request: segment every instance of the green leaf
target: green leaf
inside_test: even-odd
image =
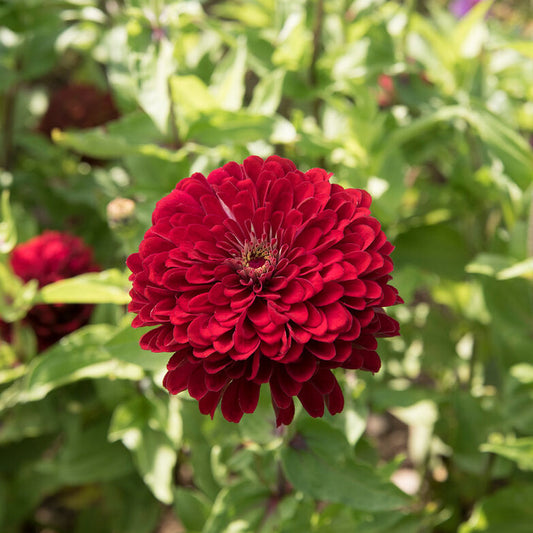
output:
[[[132,463],[127,450],[119,443],[111,443],[107,441],[106,436],[108,421],[107,419],[95,423],[88,427],[81,427],[69,432],[66,440],[57,457],[50,463],[43,464],[43,470],[54,474],[61,483],[67,485],[78,485],[97,482],[101,483],[119,478],[132,471]]]
[[[533,258],[529,258],[514,264],[509,267],[502,270],[497,274],[497,279],[504,280],[520,277],[528,279],[533,279]]]
[[[151,143],[158,141],[162,142],[162,137],[145,113],[140,112],[123,117],[119,120],[106,126],[80,131],[67,131],[53,130],[52,135],[53,141],[62,146],[73,150],[81,154],[100,159],[107,159],[143,155],[151,157],[156,157],[164,161],[179,162],[185,157],[186,153],[182,150],[170,150]],[[148,140],[152,142],[144,142]]]
[[[83,274],[75,277],[62,280],[56,282],[45,286],[41,289],[39,301],[45,303],[90,303],[94,304],[101,303],[126,304],[130,301],[129,293],[130,285],[128,278],[128,274],[115,269],[110,269],[102,272]]]
[[[501,45],[505,48],[510,48],[529,58],[533,59],[533,42],[529,41],[515,41],[508,43],[504,43]]]
[[[494,453],[501,456],[516,462],[520,469],[529,471],[533,471],[533,437],[526,437],[518,438],[512,437],[504,438],[499,434],[493,434],[489,436],[489,442],[481,445],[480,451]]]
[[[487,35],[486,29],[480,36],[480,30],[485,29],[484,24],[484,20],[494,0],[484,0],[473,6],[464,17],[461,18],[449,40],[455,46],[457,50],[462,52],[461,56],[471,58],[477,56],[480,48],[480,43],[475,43]]]
[[[181,487],[174,488],[174,509],[176,515],[187,530],[196,531],[202,531],[210,511],[210,502],[199,491],[192,489],[188,489]]]
[[[466,117],[472,126],[476,128],[480,136],[494,154],[501,160],[510,179],[516,183],[520,188],[525,189],[533,182],[533,176],[531,170],[533,166],[533,152],[526,139],[522,136],[509,125],[501,117],[491,113],[485,109],[481,108],[467,113]]]
[[[277,38],[275,50],[272,56],[272,61],[274,65],[282,67],[288,70],[292,70],[296,71],[302,69],[302,65],[307,65],[311,57],[312,43],[312,32],[306,25],[306,16],[307,14],[303,8],[303,4],[299,5],[295,3],[290,6],[291,12],[286,18],[283,26]]]
[[[427,399],[420,401],[413,405],[406,407],[394,407],[390,411],[394,416],[409,426],[408,450],[410,459],[417,465],[422,465],[429,453],[434,434],[434,426],[438,416],[438,411],[435,403]]]
[[[323,420],[305,420],[297,425],[297,432],[289,444],[281,452],[283,467],[290,482],[303,493],[316,499],[343,504],[355,509],[366,510],[370,512],[393,510],[408,504],[409,498],[389,481],[381,476],[373,467],[358,462],[352,457],[353,453],[342,432],[332,427]]]
[[[1,215],[0,224],[0,254],[7,254],[13,249],[17,241],[17,233],[9,202],[9,190],[3,190],[1,195],[0,204],[0,211]]]
[[[118,360],[136,365],[146,370],[159,371],[164,370],[169,358],[169,354],[165,353],[155,353],[145,350],[140,347],[140,339],[148,330],[145,328],[133,328],[131,325],[132,314],[123,327],[105,344],[105,348],[112,357]]]
[[[465,267],[466,272],[476,274],[481,274],[493,277],[495,277],[502,271],[508,268],[513,262],[512,258],[503,255],[483,253],[477,256],[469,263]]]
[[[24,365],[20,365],[13,368],[9,368],[0,370],[0,384],[8,383],[15,380],[25,374],[26,368]]]
[[[246,69],[247,47],[246,38],[240,35],[235,46],[223,59],[216,67],[212,77],[210,89],[214,95],[218,103],[221,108],[230,111],[236,111],[241,108],[245,90],[245,83],[244,78]]]
[[[420,118],[414,120],[410,123],[392,131],[387,142],[388,149],[392,150],[399,146],[416,138],[423,138],[425,135],[439,124],[457,118],[464,117],[465,113],[461,107],[457,106],[444,106],[433,112],[425,115]]]
[[[394,254],[395,263],[404,267],[416,265],[425,270],[439,275],[446,278],[459,279],[464,276],[464,270],[468,260],[468,249],[463,236],[448,224],[436,224],[409,229],[398,236],[394,243],[396,247]]]
[[[459,533],[473,533],[477,532],[490,533],[530,533],[533,520],[533,507],[531,503],[533,499],[533,484],[515,484],[500,490],[476,503],[471,516],[468,521],[459,527]]]
[[[154,419],[153,406],[149,400],[139,396],[124,404],[121,404],[115,409],[109,430],[109,437],[111,441],[121,440],[126,447],[132,451],[138,469],[143,479],[158,500],[168,504],[173,501],[172,487],[173,483],[173,471],[177,456],[176,447],[166,434],[154,428]]]
[[[81,131],[71,131],[67,132],[56,129],[52,131],[52,138],[54,142],[61,146],[72,149],[79,153],[101,159],[109,159],[123,156],[127,154],[136,153],[136,148],[125,139],[121,137],[115,137],[105,134],[104,127]]]
[[[259,530],[259,525],[266,511],[270,494],[267,488],[255,485],[247,481],[243,481],[225,488],[220,491],[212,507],[211,513],[201,533],[245,533]]]
[[[60,429],[60,421],[55,411],[56,405],[49,401],[42,401],[35,404],[23,404],[15,407],[3,415],[0,430],[0,444],[20,441],[26,438],[31,438],[55,432]]]
[[[21,279],[12,272],[4,262],[0,261],[0,318],[7,322],[14,322],[23,318],[34,304],[38,290],[38,284],[37,280],[31,280],[27,283],[23,283]]]
[[[25,375],[19,380],[14,383],[0,395],[0,410],[10,407],[19,403],[25,403],[42,399],[52,390],[69,383],[89,378],[101,378],[139,380],[145,375],[140,367],[113,359],[110,354],[102,347],[115,331],[113,327],[102,325],[85,327],[67,336],[27,365]]]
[[[173,100],[178,113],[182,113],[189,117],[196,115],[201,112],[207,112],[219,107],[217,101],[206,85],[199,77],[192,75],[172,75],[169,81],[172,93]]]
[[[168,39],[164,38],[156,44],[150,43],[147,48],[140,50],[131,50],[129,57],[129,66],[130,72],[136,84],[136,93],[138,102],[146,113],[150,116],[161,132],[166,132],[168,128],[168,120],[171,106],[168,83],[170,77],[174,72],[176,68],[173,54],[174,46]]]
[[[233,112],[220,110],[204,116],[192,125],[188,134],[188,140],[193,140],[208,146],[216,146],[220,144],[227,144],[231,143],[240,144],[246,144],[253,141],[260,140],[268,140],[273,132],[273,128],[275,124],[275,118],[266,116],[250,114],[244,110]]]
[[[276,69],[266,74],[260,81],[255,88],[252,100],[248,109],[253,113],[271,115],[275,113],[279,106],[281,101],[283,84],[285,76],[285,72],[281,69]]]
[[[488,277],[481,278],[486,306],[492,318],[490,332],[492,344],[491,351],[500,357],[502,362],[507,366],[531,360],[531,312],[532,300],[529,280],[518,278],[499,280]]]

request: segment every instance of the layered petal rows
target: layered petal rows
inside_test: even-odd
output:
[[[220,402],[223,417],[237,423],[244,414],[256,410],[261,384],[269,383],[277,424],[290,424],[294,415],[294,395],[313,418],[323,416],[325,407],[333,414],[343,410],[343,394],[331,370],[339,367],[377,372],[380,367],[376,338],[399,335],[398,323],[384,313],[383,308],[402,302],[389,280],[393,265],[389,256],[393,248],[370,211],[371,196],[363,190],[347,189],[329,182],[330,176],[323,168],[300,172],[291,161],[273,155],[264,161],[253,155],[241,165],[231,162],[205,176],[198,173],[179,182],[175,189],[156,204],[151,225],[137,252],[128,257],[132,283],[130,310],[136,314],[133,327],[153,326],[141,339],[141,347],[157,352],[173,352],[163,384],[173,395],[185,390],[198,401],[201,412],[212,416]]]
[[[92,251],[80,238],[66,233],[54,231],[46,231],[40,235],[16,246],[12,251],[10,257],[10,262],[13,272],[25,282],[36,279],[41,287],[57,281],[89,272],[100,271],[99,267],[93,260]],[[93,309],[93,305],[69,304],[39,304],[30,309],[23,321],[35,331],[40,352],[56,342],[62,337],[86,324],[89,319]],[[11,336],[10,324],[0,323],[1,336],[7,339]]]

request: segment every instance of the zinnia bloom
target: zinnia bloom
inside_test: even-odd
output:
[[[300,172],[291,161],[273,155],[266,160],[252,155],[241,165],[231,162],[204,177],[200,172],[179,182],[174,190],[156,204],[151,227],[146,233],[138,251],[127,258],[133,283],[129,310],[137,314],[132,326],[157,326],[142,337],[141,347],[157,352],[173,352],[163,384],[173,395],[185,390],[198,401],[201,413],[213,415],[220,401],[223,417],[234,422],[256,409],[261,384],[269,383],[277,424],[290,424],[294,415],[294,395],[313,418],[323,416],[325,404],[332,415],[343,410],[343,394],[331,370],[339,367],[377,372],[380,367],[376,338],[398,335],[398,323],[386,315],[382,308],[402,302],[395,289],[388,284],[393,265],[389,255],[393,248],[370,212],[371,195],[362,190],[345,188],[329,182],[330,175],[323,168]]]
[[[62,130],[69,129],[84,129],[96,127],[118,118],[119,114],[112,97],[111,93],[103,91],[94,86],[86,84],[70,84],[56,91],[52,94],[48,108],[39,125],[38,130],[50,136],[52,130],[58,128]]]
[[[68,234],[54,231],[45,231],[44,233],[31,239],[25,243],[17,245],[11,252],[10,261],[13,272],[25,282],[36,279],[41,287],[54,282],[81,274],[100,270],[93,260],[91,249],[79,238]],[[44,350],[64,336],[81,327],[88,322],[94,306],[90,305],[66,304],[39,304],[30,309],[23,322],[33,328],[37,338],[39,351]],[[9,325],[2,327],[5,337],[10,337]]]

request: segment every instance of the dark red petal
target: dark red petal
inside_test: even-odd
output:
[[[337,302],[323,307],[320,309],[325,313],[327,322],[327,329],[331,332],[336,332],[345,331],[351,324],[351,318],[349,313],[344,306]]]
[[[192,372],[189,378],[188,385],[189,394],[194,398],[198,400],[202,398],[208,392],[205,381],[205,372],[201,365],[198,365],[196,369]]]
[[[319,368],[315,374],[310,382],[324,395],[329,394],[334,388],[335,383],[337,382],[330,369],[324,368]]]
[[[381,361],[376,351],[365,351],[364,356],[364,361],[361,367],[363,370],[367,370],[374,373],[379,371],[381,366]]]
[[[335,380],[334,388],[332,390],[329,394],[325,396],[325,402],[329,412],[332,415],[342,412],[344,405],[344,399],[342,391],[337,381]]]
[[[330,360],[334,358],[336,354],[335,344],[331,343],[326,343],[314,341],[313,340],[306,344],[306,348],[314,355],[320,359],[326,360]]]
[[[292,421],[294,417],[295,411],[294,403],[291,398],[289,405],[285,408],[281,408],[273,401],[273,405],[274,411],[276,415],[276,426],[285,425],[289,425]]]
[[[303,383],[311,379],[316,370],[317,365],[316,359],[308,355],[306,355],[299,360],[295,362],[286,365],[286,370],[289,375],[295,380]]]
[[[219,372],[213,374],[205,373],[204,379],[206,388],[210,391],[220,391],[227,384],[228,380],[224,372]]]
[[[276,375],[273,375],[269,383],[270,383],[271,394],[273,403],[274,403],[282,409],[286,409],[290,405],[291,401],[291,397],[284,392],[279,383]]]
[[[222,394],[222,390],[218,392],[208,392],[199,402],[199,409],[202,414],[209,414],[213,418],[216,409],[220,400]]]
[[[301,389],[302,384],[294,379],[287,373],[283,367],[278,367],[276,374],[278,382],[280,386],[284,393],[288,396],[293,396],[298,394]]]
[[[344,293],[343,286],[338,283],[334,282],[329,282],[324,285],[320,293],[316,295],[311,299],[311,303],[316,306],[319,307],[336,302],[340,300]]]
[[[312,417],[322,417],[324,413],[324,396],[310,383],[308,382],[303,384],[302,388],[298,396],[303,406]]]
[[[174,370],[169,370],[166,374],[163,380],[163,386],[172,394],[177,394],[181,392],[186,389],[188,384],[189,378],[191,374],[196,368],[192,365],[184,365],[179,367]]]
[[[240,406],[239,397],[239,390],[240,386],[239,381],[233,380],[225,390],[222,397],[221,407],[222,413],[225,419],[231,422],[235,422],[236,423],[240,421],[243,415],[243,411]]]
[[[239,399],[239,403],[240,407],[244,413],[253,413],[257,406],[259,398],[260,392],[260,385],[250,381],[246,380],[240,380]]]

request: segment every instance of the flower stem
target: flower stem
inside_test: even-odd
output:
[[[183,145],[180,139],[176,116],[174,106],[174,102],[170,80],[167,80],[167,89],[169,97],[170,103],[170,112],[169,110],[170,118],[170,124],[173,141],[173,149],[179,150]]]
[[[313,50],[309,72],[309,81],[312,88],[316,90],[318,84],[317,61],[320,54],[323,21],[324,15],[324,0],[318,0],[316,4],[316,10],[313,31]],[[312,103],[312,113],[318,126],[320,123],[320,115],[321,99],[315,94]],[[323,156],[319,161],[319,166],[326,166]]]
[[[527,225],[527,242],[526,246],[527,252],[528,257],[533,257],[533,190],[531,193],[531,201],[529,207],[529,219]]]
[[[324,0],[318,0],[316,8],[315,22],[313,30],[313,51],[309,73],[310,77],[310,81],[313,86],[316,86],[317,78],[316,63],[320,53],[321,39],[323,18],[324,12]]]
[[[15,115],[15,110],[17,91],[17,84],[13,84],[8,90],[5,96],[4,102],[3,119],[2,127],[3,133],[2,151],[0,164],[5,170],[9,170],[11,166],[13,157],[13,135]]]

